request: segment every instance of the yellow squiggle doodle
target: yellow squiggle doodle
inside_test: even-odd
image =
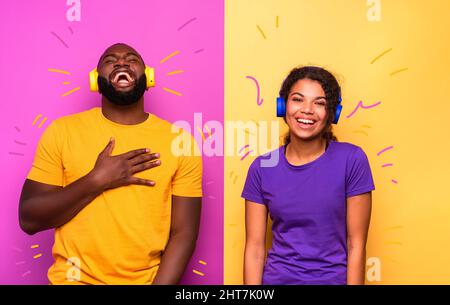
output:
[[[393,76],[394,75],[408,70],[408,68],[404,68],[402,69],[401,69],[394,71],[390,73],[390,76]]]
[[[205,274],[201,272],[194,269],[193,270],[192,269],[193,273],[198,274],[196,275],[204,276]]]
[[[51,72],[59,73],[67,75],[71,75],[71,73],[67,71],[58,69],[48,68],[48,71]]]
[[[42,114],[38,114],[35,118],[32,124],[34,126],[39,118],[42,117]]]
[[[181,93],[171,89],[167,88],[163,88],[164,91],[165,89],[165,91],[173,94],[178,96],[182,96],[182,95]]]
[[[72,93],[77,91],[80,90],[80,86],[77,87],[72,89],[62,94],[61,96],[64,97],[69,95],[72,94]]]
[[[202,137],[202,140],[204,143],[205,139],[204,135],[201,129],[199,128],[201,127],[197,127],[198,132],[199,132]]]
[[[258,24],[257,27],[257,28],[263,37],[265,40],[266,38],[266,36],[262,29]]]
[[[353,132],[356,133],[360,133],[365,135],[368,136],[368,133],[362,130],[357,130]]]
[[[208,137],[211,137],[211,131],[207,125],[205,123],[205,126],[204,126],[207,131],[208,135]]]
[[[397,245],[401,246],[404,244],[401,242],[393,241],[389,241],[384,244],[393,245]]]
[[[42,117],[42,114],[38,114],[40,115],[37,115],[32,124],[34,126],[38,120]],[[44,123],[46,122],[47,118],[48,117],[44,117],[43,119],[38,126],[38,128],[41,128]]]
[[[177,74],[184,73],[184,71],[182,70],[175,70],[167,73],[168,76]]]
[[[160,63],[161,64],[163,63],[174,56],[179,54],[181,52],[178,50],[170,54],[161,60]]]
[[[400,225],[399,226],[395,226],[389,227],[384,229],[383,231],[386,231],[398,229],[403,229],[404,226]]]
[[[383,52],[374,58],[371,62],[371,64],[375,63],[378,60],[383,56],[393,50],[392,48],[389,49]]]
[[[250,120],[256,124],[258,128],[260,127],[258,122],[255,120]]]

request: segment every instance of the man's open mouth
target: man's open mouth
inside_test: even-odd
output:
[[[119,87],[128,87],[134,84],[135,83],[135,79],[134,75],[131,71],[127,70],[122,70],[115,72],[111,75],[110,80],[110,81],[114,86]]]

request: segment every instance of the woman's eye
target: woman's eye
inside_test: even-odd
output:
[[[325,106],[327,104],[325,102],[319,101],[320,102],[316,102],[316,104],[321,106]]]
[[[299,98],[293,98],[293,101],[297,102],[301,102],[303,100]]]

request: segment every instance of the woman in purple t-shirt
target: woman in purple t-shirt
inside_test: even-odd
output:
[[[371,195],[374,185],[368,160],[361,147],[348,143],[338,142],[332,131],[331,123],[337,123],[341,108],[341,89],[334,76],[323,68],[306,66],[292,70],[282,85],[277,107],[278,116],[283,116],[289,128],[286,144],[264,156],[258,157],[250,166],[242,195],[246,204],[246,240],[244,260],[244,284],[363,284],[365,275],[365,250],[371,211]],[[266,230],[268,213],[272,220],[272,246],[266,255]],[[278,162],[269,162],[274,156],[278,156]]]

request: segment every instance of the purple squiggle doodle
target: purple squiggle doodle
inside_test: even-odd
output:
[[[251,76],[246,76],[246,78],[253,80],[255,83],[257,91],[257,103],[259,107],[263,102],[263,99],[260,99],[260,87],[258,82],[257,79]]]
[[[361,101],[357,104],[356,108],[345,118],[349,118],[354,115],[359,108],[365,109],[369,109],[377,106],[382,103],[381,102],[381,101],[378,102],[368,106],[364,106],[362,101]]]

